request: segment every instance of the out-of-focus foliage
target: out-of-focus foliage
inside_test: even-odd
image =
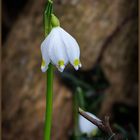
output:
[[[96,115],[100,114],[100,105],[104,99],[107,93],[105,93],[106,89],[109,87],[109,83],[104,74],[100,66],[98,65],[99,66],[95,67],[93,71],[85,72],[73,73],[75,72],[71,73],[68,71],[64,72],[61,76],[62,76],[62,81],[70,81],[66,84],[73,89],[74,93],[74,106],[78,108],[79,107],[83,108],[83,109]],[[116,133],[120,133],[124,138],[124,140],[130,139],[132,140],[136,140],[138,139],[137,128],[138,130],[137,120],[136,122],[137,116],[133,115],[137,114],[137,108],[131,108],[133,107],[127,106],[123,104],[115,104],[113,110],[113,115],[112,113],[110,117],[111,119],[111,126],[114,132]],[[74,124],[77,125],[76,129],[71,138],[71,140],[110,140],[114,138],[108,137],[102,132],[99,130],[96,134],[92,135],[82,134],[79,129],[78,124]],[[74,118],[76,119],[77,115],[78,114],[74,114]],[[133,109],[134,113],[134,114],[132,114],[131,110]],[[92,72],[92,78],[89,76]]]

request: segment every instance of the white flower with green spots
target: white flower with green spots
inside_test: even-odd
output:
[[[60,72],[64,72],[63,71],[68,62],[70,62],[74,67],[77,71],[81,66],[81,63],[79,59],[80,57],[80,51],[79,46],[77,42],[72,36],[59,26],[52,28],[51,32],[49,34],[42,43],[41,46],[42,59],[43,59],[41,67],[42,72],[46,72],[46,71],[48,68],[49,63],[51,63],[55,65],[58,69]]]

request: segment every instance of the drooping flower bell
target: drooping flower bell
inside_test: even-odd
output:
[[[52,13],[51,20],[52,30],[42,43],[41,46],[42,59],[43,59],[41,67],[42,72],[45,72],[48,68],[49,63],[51,63],[55,65],[61,73],[64,69],[68,62],[70,62],[74,67],[77,71],[81,66],[81,63],[79,59],[80,57],[80,51],[79,46],[77,42],[72,36],[59,26],[59,21]]]
[[[96,135],[97,131],[98,131],[98,127],[96,126],[92,123],[83,117],[84,116],[79,115],[79,127],[81,132],[84,133],[89,134],[87,135],[93,134],[91,135]],[[88,115],[97,120],[101,120],[98,118],[94,115],[88,112],[86,112]]]

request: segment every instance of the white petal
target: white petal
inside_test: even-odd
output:
[[[97,131],[98,129],[98,127],[93,124],[82,116],[80,114],[79,117],[79,127],[81,132],[84,133],[90,134],[91,133],[94,131]],[[88,112],[86,112],[88,115],[98,120],[101,120],[99,119],[94,115]]]
[[[81,64],[79,59],[80,55],[80,51],[79,46],[76,40],[69,34],[64,30],[61,28],[59,28],[59,32],[63,41],[65,45],[65,50],[66,48],[67,55],[71,64],[73,65],[76,70],[80,69],[78,68],[81,67]],[[74,62],[76,60],[77,61],[78,59],[78,63],[76,66]]]
[[[75,70],[78,70],[80,68],[78,66],[74,66]]]
[[[41,68],[42,72],[46,72],[47,68],[48,70],[48,65],[44,65],[46,66],[41,66]]]
[[[64,44],[59,34],[58,29],[60,27],[55,27],[57,28],[53,28],[50,34],[51,34],[51,41],[52,45],[50,46],[49,47],[49,56],[53,64],[54,64],[58,67],[60,71],[63,71],[65,66],[68,62],[68,58],[64,47]],[[59,61],[63,61],[64,63],[64,65],[59,66],[61,65],[59,65]]]
[[[57,67],[60,72],[63,72],[65,67],[66,66],[59,66],[61,67]]]
[[[80,69],[82,66],[81,62],[79,65]]]
[[[43,63],[42,61],[43,65],[41,65],[41,69],[43,73],[44,72],[48,69],[48,66],[50,62],[49,54],[48,53],[48,49],[51,42],[51,37],[49,34],[42,43],[41,46],[42,59]]]

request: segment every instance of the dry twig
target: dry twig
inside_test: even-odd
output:
[[[95,125],[103,132],[109,136],[110,138],[110,140],[112,139],[117,140],[123,140],[123,136],[120,134],[116,134],[112,131],[109,121],[109,116],[105,116],[105,120],[104,121],[100,120],[98,120],[88,115],[85,111],[80,108],[79,109],[78,111],[80,115],[81,115]]]

